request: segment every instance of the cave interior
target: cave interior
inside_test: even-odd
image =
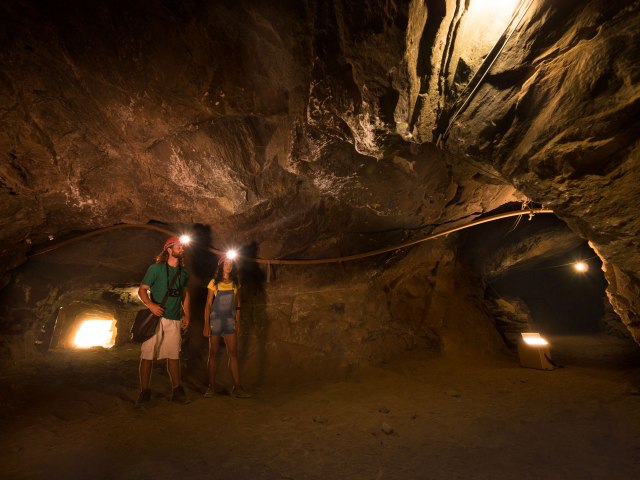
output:
[[[372,369],[419,360],[417,370],[438,359],[470,372],[481,358],[493,374],[508,364],[518,371],[520,334],[535,331],[548,338],[558,368],[609,368],[613,375],[635,375],[640,367],[640,221],[636,209],[640,192],[640,65],[640,2],[627,0],[478,0],[236,1],[113,0],[52,2],[18,0],[1,3],[0,142],[4,161],[0,162],[0,354],[6,442],[26,441],[24,420],[37,408],[27,400],[49,364],[53,373],[45,395],[61,398],[74,370],[121,387],[94,387],[131,410],[137,391],[138,346],[130,341],[130,328],[141,303],[136,290],[168,236],[187,234],[192,238],[186,253],[192,319],[182,338],[182,373],[189,392],[198,398],[206,387],[207,339],[201,334],[207,285],[227,249],[238,249],[243,306],[239,353],[244,385],[258,394],[306,387],[311,382],[344,382]],[[44,470],[25,468],[25,449],[8,450],[11,478],[40,478]],[[105,319],[101,340],[80,342],[83,321]],[[637,437],[625,447],[620,479],[638,465]],[[388,463],[371,472],[363,459],[357,478],[396,478]],[[81,478],[104,458],[72,471],[55,462],[58,472]],[[287,478],[277,461],[255,478]],[[300,462],[297,478],[314,478],[311,462]],[[625,384],[628,402],[637,401],[638,379]],[[416,475],[424,465],[410,464],[405,474]],[[167,377],[162,365],[156,364],[154,376]],[[220,382],[230,383],[229,373],[221,367]],[[449,465],[443,472],[472,472]],[[220,479],[234,470],[225,463]],[[96,417],[117,415],[112,407]]]

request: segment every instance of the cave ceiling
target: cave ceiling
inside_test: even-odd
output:
[[[256,243],[263,258],[314,258],[356,253],[432,233],[434,229],[462,224],[509,204],[538,204],[550,208],[580,237],[588,239],[610,266],[608,280],[625,286],[618,302],[637,293],[640,267],[639,222],[636,210],[640,176],[638,165],[640,8],[638,1],[526,0],[502,3],[458,0],[422,1],[142,1],[46,2],[19,0],[0,4],[1,41],[0,102],[0,201],[2,285],[7,284],[11,270],[25,261],[31,249],[71,234],[121,224],[210,225],[212,245]],[[637,315],[630,313],[625,322],[637,322]]]

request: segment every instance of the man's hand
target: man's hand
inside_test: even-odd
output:
[[[149,310],[155,315],[161,317],[162,317],[164,313],[164,308],[156,303],[150,302],[148,305]]]
[[[187,316],[183,316],[181,321],[182,323],[182,325],[181,325],[183,329],[187,329],[190,323],[190,318]]]

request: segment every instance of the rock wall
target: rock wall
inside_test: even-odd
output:
[[[605,277],[609,283],[607,290],[607,296],[616,313],[621,317],[623,323],[629,330],[636,342],[640,344],[640,319],[638,314],[640,307],[640,284],[635,274],[628,273],[615,266],[604,262],[603,267]]]
[[[241,358],[246,378],[253,383],[289,383],[312,378],[338,378],[363,365],[380,364],[415,350],[427,351],[435,355],[493,355],[505,349],[491,319],[483,309],[481,283],[469,282],[467,268],[456,261],[455,245],[448,240],[439,240],[390,256],[342,265],[276,267],[267,282],[266,272],[254,264],[244,263]],[[164,237],[154,232],[133,232],[120,230],[85,240],[35,258],[20,269],[11,285],[2,291],[0,354],[4,361],[38,355],[47,348],[37,344],[44,325],[50,335],[45,340],[55,348],[71,348],[70,335],[86,313],[100,311],[117,320],[116,350],[129,347],[128,332],[136,311],[141,307],[134,294],[157,245],[159,249]],[[201,335],[206,286],[213,269],[204,265],[203,251],[189,258],[192,319],[185,345],[190,374],[198,378],[204,376],[207,350],[206,339]],[[58,313],[56,330],[52,331],[53,313]],[[146,247],[150,254],[145,257],[135,253]],[[127,245],[125,251],[113,245]]]
[[[640,225],[635,199],[640,195],[640,147],[636,133],[640,127],[640,66],[634,57],[640,43],[639,2],[541,2],[533,3],[519,29],[512,36],[461,114],[453,124],[446,144],[449,149],[471,158],[481,159],[497,169],[528,197],[549,207],[577,233],[590,241],[607,264],[608,294],[616,311],[638,340],[637,286],[639,281],[640,255],[638,236]]]
[[[10,272],[25,261],[31,249],[72,233],[121,223],[144,223],[155,220],[176,225],[207,225],[214,245],[258,243],[269,258],[313,258],[361,252],[428,234],[441,227],[459,225],[510,202],[531,200],[552,208],[580,236],[591,241],[609,266],[609,298],[637,340],[637,288],[640,268],[639,221],[635,207],[640,181],[638,132],[640,2],[627,0],[537,0],[522,2],[512,23],[504,11],[479,17],[480,0],[404,1],[379,0],[194,2],[73,0],[62,5],[31,0],[18,0],[0,5],[0,154],[0,288],[10,283]],[[1,321],[25,333],[35,321],[26,310],[22,327],[13,313]],[[505,23],[503,32],[494,22],[498,16]],[[490,36],[479,35],[490,24],[493,29]],[[86,274],[79,264],[72,276]]]

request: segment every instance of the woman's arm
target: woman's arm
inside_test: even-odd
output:
[[[240,325],[241,313],[240,292],[240,288],[238,287],[234,296],[236,311],[236,331],[239,336],[240,333]]]
[[[213,289],[208,289],[208,293],[204,311],[204,322],[203,335],[209,338],[210,334],[210,327],[209,320],[211,309],[212,303],[215,297],[215,293]]]

